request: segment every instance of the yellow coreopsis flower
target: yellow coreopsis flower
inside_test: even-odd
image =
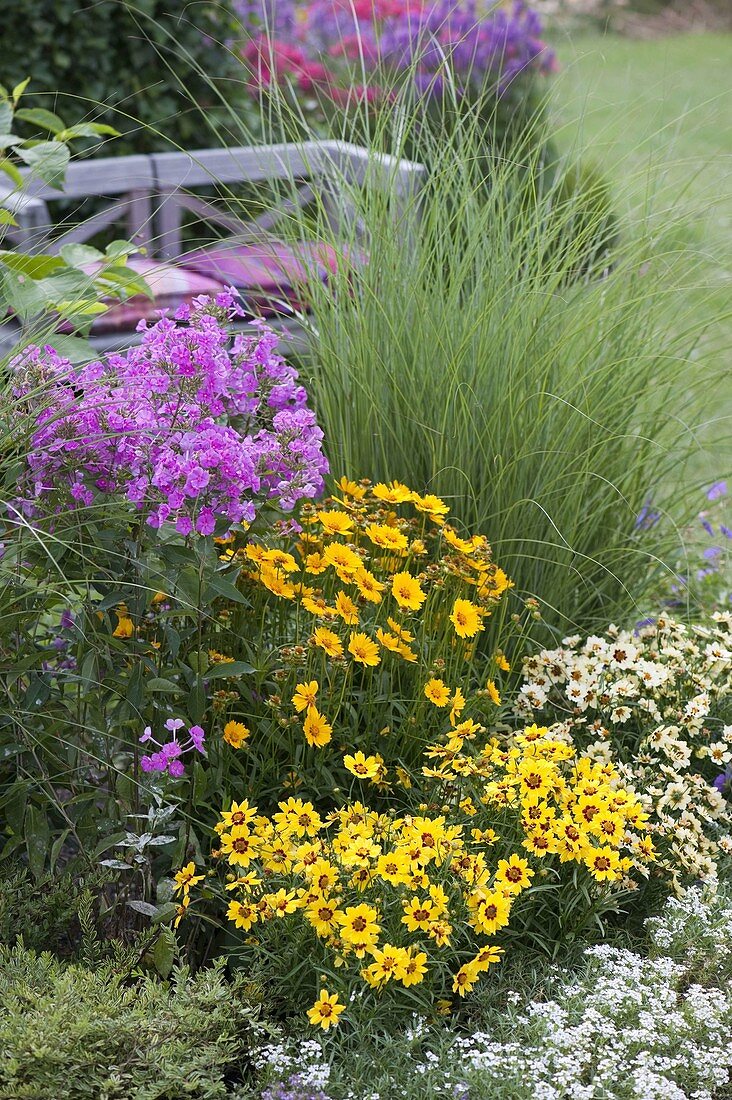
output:
[[[417,611],[421,608],[427,598],[426,594],[422,589],[417,579],[407,572],[397,572],[392,579],[392,594],[401,608]]]
[[[452,989],[462,997],[471,990],[479,978],[481,972],[475,964],[472,962],[463,965],[457,972],[454,977]]]
[[[442,679],[434,678],[427,682],[424,688],[424,693],[428,700],[436,706],[441,708],[446,706],[450,703],[451,693],[450,688],[446,685]]]
[[[370,639],[366,633],[351,633],[348,649],[356,662],[364,665],[373,667],[378,665],[381,661],[377,644]]]
[[[360,617],[358,607],[353,601],[345,592],[342,591],[337,594],[335,601],[335,608],[338,614],[344,621],[348,625],[357,625]]]
[[[398,552],[405,551],[408,545],[408,539],[398,528],[390,526],[386,524],[371,524],[366,528],[366,533],[370,540],[376,545],[385,549]]]
[[[189,893],[190,889],[205,878],[204,874],[198,875],[195,874],[195,863],[191,861],[179,871],[175,874],[174,879],[177,884],[175,888],[174,893],[181,891],[185,894]]]
[[[379,483],[373,486],[372,493],[375,497],[385,503],[398,504],[410,501],[412,497],[412,491],[402,484],[397,481],[393,481],[389,484]]]
[[[409,949],[407,953],[407,959],[400,968],[397,975],[402,984],[406,987],[421,983],[427,972],[427,953],[415,951],[412,954],[413,949]]]
[[[292,698],[292,704],[298,712],[301,712],[309,707],[316,705],[316,699],[319,688],[319,684],[316,679],[306,683],[298,683]]]
[[[250,735],[250,731],[246,725],[237,721],[228,721],[224,727],[223,734],[224,740],[235,749],[239,749],[244,743]]]
[[[528,862],[516,854],[512,854],[508,860],[503,859],[499,860],[495,880],[497,889],[512,894],[517,894],[530,885],[531,879],[534,875],[534,871],[529,867]]]
[[[315,747],[322,747],[330,742],[332,735],[332,727],[325,717],[321,714],[315,706],[308,707],[306,717],[303,724],[303,731],[308,744]]]
[[[500,705],[501,699],[499,692],[494,681],[489,679],[486,685],[486,690],[491,701],[496,705]]]
[[[470,601],[458,597],[454,603],[450,619],[458,636],[462,638],[471,638],[476,636],[483,628],[481,609]]]
[[[313,644],[323,649],[326,654],[331,657],[338,657],[342,656],[344,651],[342,643],[338,636],[332,631],[324,627],[318,627],[314,632],[312,639]]]
[[[314,1026],[319,1026],[325,1030],[338,1024],[340,1017],[346,1007],[340,1003],[337,994],[329,994],[327,990],[323,989],[315,1003],[307,1013],[310,1023]]]
[[[428,514],[431,519],[436,523],[440,524],[444,523],[444,516],[449,513],[449,508],[441,499],[434,495],[430,494],[422,496],[416,493],[412,493],[412,501],[416,509]]]
[[[325,532],[330,535],[346,534],[353,530],[354,524],[353,520],[347,513],[339,511],[319,511],[317,516]]]
[[[378,774],[383,764],[383,758],[375,756],[365,756],[363,752],[359,751],[352,755],[346,755],[343,760],[344,765],[350,773],[362,779],[372,779]]]

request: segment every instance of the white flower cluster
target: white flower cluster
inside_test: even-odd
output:
[[[565,637],[561,646],[527,657],[517,708],[521,717],[555,723],[556,733],[571,736],[593,759],[620,759],[623,778],[640,792],[660,857],[658,866],[668,874],[677,893],[690,880],[715,881],[718,851],[732,852],[732,840],[722,832],[732,823],[728,802],[711,783],[732,763],[732,725],[724,725],[723,712],[732,705],[732,613],[717,612],[706,625],[689,627],[664,617],[628,632],[611,625],[603,636]]]

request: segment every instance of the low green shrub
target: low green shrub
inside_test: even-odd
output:
[[[185,967],[174,969],[168,982],[145,976],[127,977],[113,962],[94,971],[76,965],[64,966],[48,953],[37,954],[20,945],[10,949],[0,946],[0,1044],[4,1053],[0,1067],[0,1096],[5,1100],[161,1100],[217,1100],[231,1095],[230,1088],[246,1074],[255,1013],[247,1002],[243,978],[227,985],[220,965],[193,977]]]

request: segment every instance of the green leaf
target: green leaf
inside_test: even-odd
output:
[[[8,159],[0,159],[0,171],[4,172],[9,177],[17,187],[22,188],[24,181],[19,169]],[[0,112],[2,109],[2,104],[0,104]]]
[[[167,979],[171,972],[174,963],[176,942],[174,931],[169,928],[162,928],[152,951],[152,957],[155,968],[161,978]]]
[[[92,853],[92,858],[97,859],[102,853],[110,848],[122,843],[128,835],[126,831],[121,831],[104,838],[97,844]]]
[[[57,133],[56,138],[58,142],[66,142],[77,138],[86,137],[107,136],[116,137],[120,136],[119,131],[110,126],[105,124],[87,123],[80,123],[63,129]]]
[[[4,133],[11,131],[13,120],[13,110],[11,104],[5,99],[0,100],[0,131]]]
[[[0,207],[0,225],[8,225],[17,226],[17,221],[9,211]]]
[[[130,870],[132,869],[131,865],[121,860],[114,859],[100,860],[100,865],[111,869],[120,870]]]
[[[34,877],[38,880],[43,876],[49,845],[49,829],[47,813],[36,805],[30,805],[27,809],[25,816],[24,833],[29,867]]]
[[[70,243],[62,246],[59,250],[59,254],[66,263],[72,267],[81,267],[85,265],[97,263],[102,263],[104,259],[103,253],[97,249],[84,244]]]
[[[31,78],[28,77],[13,88],[12,95],[13,102],[17,103],[30,82]]]
[[[149,903],[139,900],[129,900],[126,905],[135,911],[152,918],[157,918],[159,911],[157,907]]]
[[[208,680],[216,678],[235,677],[254,674],[257,670],[252,666],[242,661],[236,661],[232,662],[223,662],[208,668],[204,676]]]
[[[9,133],[0,133],[0,150],[13,147],[22,144],[24,139],[16,135]]]
[[[64,122],[59,116],[51,112],[41,108],[21,108],[16,111],[15,117],[38,126],[51,132],[57,134],[64,129]]]
[[[22,147],[18,149],[18,154],[24,161],[38,176],[52,187],[61,190],[65,174],[70,158],[70,153],[67,147],[59,141],[41,142],[30,147]]]
[[[164,678],[156,677],[147,682],[147,689],[152,692],[159,692],[178,693],[183,690],[181,685]]]
[[[56,839],[51,847],[50,860],[50,870],[53,872],[60,854],[61,850],[66,839],[71,829],[65,829]]]
[[[64,261],[57,257],[44,254],[40,255],[29,255],[8,250],[1,250],[0,255],[0,264],[28,277],[35,281],[66,267]]]
[[[203,598],[204,604],[208,604],[216,597],[223,597],[237,603],[245,604],[249,602],[244,595],[238,590],[233,582],[226,577],[220,574],[216,574],[210,577]]]

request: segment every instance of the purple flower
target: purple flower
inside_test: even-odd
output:
[[[69,609],[64,609],[61,614],[60,621],[60,625],[61,629],[73,629],[75,622],[73,614]]]
[[[174,733],[178,730],[184,727],[185,724],[183,720],[179,719],[174,719],[172,718],[167,720],[164,724],[165,729],[169,731]]]
[[[185,773],[185,768],[183,764],[180,760],[176,759],[170,761],[168,767],[169,775],[175,778],[181,778]]]
[[[189,734],[194,748],[200,753],[204,753],[204,747],[205,733],[202,727],[195,725],[189,728]]]
[[[140,743],[144,743],[152,739],[152,730],[150,726],[146,726],[142,734],[139,739]]]
[[[700,515],[701,524],[704,529],[710,536],[714,536],[714,529],[711,523],[707,519]]]
[[[710,501],[716,501],[727,494],[727,484],[725,480],[720,480],[712,485],[707,492],[707,499]]]
[[[647,530],[654,527],[661,517],[661,513],[655,510],[650,507],[650,499],[643,506],[637,516],[634,525],[636,530]]]
[[[732,539],[732,529],[723,524],[720,524],[720,532],[728,539]]]
[[[90,506],[101,496],[114,495],[126,501],[154,530],[170,523],[181,536],[204,535],[255,519],[258,509],[268,503],[289,511],[299,499],[316,497],[323,491],[328,465],[322,449],[323,438],[296,372],[277,353],[277,336],[263,324],[251,325],[251,333],[229,338],[226,326],[239,309],[228,292],[213,300],[203,295],[173,318],[163,317],[153,326],[141,325],[141,344],[101,361],[77,368],[48,348],[30,347],[14,364],[16,379],[14,394],[21,408],[34,417],[34,428],[15,507],[24,515],[66,511],[80,505]]]
[[[703,552],[703,556],[705,560],[711,561],[715,561],[722,555],[723,551],[721,547],[715,546],[706,548]]]

